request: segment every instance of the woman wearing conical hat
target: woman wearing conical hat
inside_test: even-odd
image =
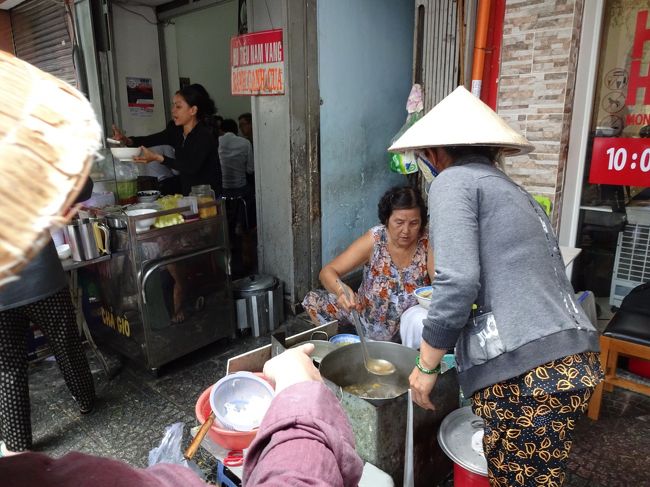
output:
[[[440,173],[429,188],[430,233],[435,265],[431,303],[423,328],[420,354],[409,380],[415,401],[424,408],[433,408],[430,397],[440,370],[439,363],[447,350],[455,347],[459,381],[466,397],[472,397],[472,411],[485,420],[483,445],[492,486],[533,485],[562,485],[575,422],[586,409],[592,391],[602,377],[598,355],[598,334],[577,302],[566,275],[557,239],[545,212],[529,194],[495,166],[499,157],[526,153],[534,149],[526,139],[508,126],[498,115],[460,86],[398,139],[389,151],[414,151]]]

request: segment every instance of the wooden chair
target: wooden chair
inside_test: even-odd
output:
[[[646,284],[635,289],[625,298],[620,309],[609,322],[600,339],[601,351],[601,362],[605,375],[605,380],[595,389],[590,402],[588,413],[588,417],[594,420],[598,419],[600,412],[603,390],[611,392],[615,386],[620,387],[650,396],[650,386],[617,376],[617,364],[619,355],[624,356],[650,360],[650,313],[648,313],[650,285]]]

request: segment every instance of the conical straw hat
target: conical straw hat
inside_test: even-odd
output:
[[[470,145],[493,146],[504,148],[504,155],[516,155],[531,152],[535,148],[520,134],[513,129],[489,107],[463,87],[459,87],[441,101],[402,135],[388,150],[394,152],[401,152],[429,147]]]
[[[100,146],[101,130],[91,106],[81,93],[66,83],[0,50],[0,285],[12,279],[19,270],[51,238],[46,229],[64,223],[66,213],[86,180],[95,154]]]

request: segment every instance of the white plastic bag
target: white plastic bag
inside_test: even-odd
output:
[[[160,463],[164,463],[179,464],[187,466],[187,462],[184,458],[181,451],[184,425],[181,421],[166,427],[164,435],[159,446],[150,450],[148,458],[148,465],[151,466]]]
[[[166,427],[164,435],[159,446],[150,450],[148,457],[148,467],[158,464],[163,463],[182,465],[189,468],[202,478],[206,475],[197,466],[194,462],[189,462],[183,457],[182,450],[182,446],[184,423],[178,422]]]

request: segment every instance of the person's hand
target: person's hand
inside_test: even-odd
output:
[[[429,397],[437,380],[438,374],[426,374],[422,372],[415,366],[409,377],[409,382],[412,393],[412,397],[415,403],[425,409],[435,410],[434,406],[431,402]]]
[[[275,384],[275,390],[276,394],[296,383],[308,381],[318,381],[322,382],[322,378],[318,370],[314,365],[310,356],[313,352],[315,347],[313,344],[305,344],[298,347],[289,349],[277,356],[266,362],[263,369],[263,373],[271,382]]]
[[[340,306],[347,311],[349,311],[352,309],[357,309],[357,311],[361,311],[359,301],[356,294],[350,287],[343,283],[339,281],[338,286],[339,286],[338,293],[337,301]]]
[[[134,161],[139,163],[160,162],[164,162],[164,158],[162,155],[158,154],[143,146],[141,146],[141,155],[133,157]]]
[[[122,143],[127,146],[131,145],[132,143],[131,139],[124,134],[120,128],[113,124],[112,126],[113,134],[112,138],[117,141]]]

